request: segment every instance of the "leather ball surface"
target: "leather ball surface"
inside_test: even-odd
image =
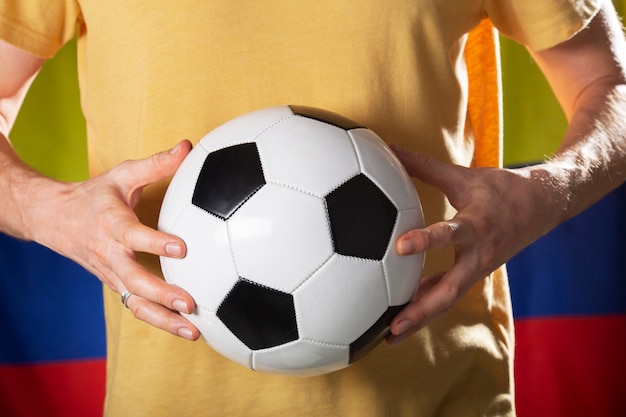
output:
[[[410,299],[419,281],[423,265],[423,255],[398,256],[394,243],[401,234],[424,225],[420,201],[411,180],[393,153],[374,132],[346,118],[324,110],[300,106],[280,106],[260,110],[235,118],[207,134],[186,158],[170,183],[160,212],[159,229],[183,238],[188,248],[184,259],[161,258],[162,270],[167,281],[183,288],[193,296],[197,305],[196,312],[187,316],[200,330],[207,343],[224,356],[256,371],[303,376],[323,374],[347,367],[370,351],[387,335],[390,321]]]

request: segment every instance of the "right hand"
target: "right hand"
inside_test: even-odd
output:
[[[143,252],[161,256],[180,258],[185,257],[186,249],[184,242],[179,238],[141,224],[133,210],[139,201],[144,187],[172,176],[191,149],[191,143],[184,141],[168,151],[161,152],[141,160],[125,161],[108,172],[83,182],[73,184],[56,182],[50,187],[50,180],[38,179],[49,186],[41,184],[30,193],[40,191],[40,203],[29,208],[25,223],[31,239],[43,244],[80,264],[119,294],[127,290],[133,294],[127,299],[127,306],[135,317],[166,331],[190,340],[198,339],[200,334],[197,328],[177,312],[190,313],[195,309],[194,299],[185,291],[153,275],[136,260],[136,252]]]

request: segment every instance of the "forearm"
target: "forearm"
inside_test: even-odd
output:
[[[555,155],[543,164],[527,168],[529,175],[540,178],[557,205],[554,213],[557,224],[578,214],[626,181],[626,86],[619,79],[603,79],[585,90],[579,98],[578,107],[571,117],[568,129]]]
[[[622,184],[626,178],[626,44],[620,23],[610,1],[606,0],[604,5],[587,28],[568,41],[547,50],[530,53],[544,73],[561,105],[569,123],[568,128],[555,155],[545,163],[528,169],[529,175],[542,180],[548,193],[546,198],[554,200],[556,210],[552,211],[557,223],[576,215]]]
[[[36,240],[36,234],[32,232],[38,228],[37,223],[45,221],[45,217],[56,216],[48,210],[51,201],[46,197],[53,195],[62,189],[64,185],[57,181],[44,177],[26,165],[15,153],[6,137],[0,133],[0,194],[2,202],[2,210],[0,210],[0,231],[18,238],[28,240]]]
[[[14,123],[22,103],[30,86],[45,61],[5,42],[0,40],[0,195],[0,200],[2,204],[0,211],[0,231],[24,239],[33,239],[31,230],[35,227],[29,219],[33,208],[40,212],[47,206],[44,191],[52,192],[55,187],[62,184],[40,175],[23,163],[13,150],[8,138],[9,133]],[[38,196],[44,197],[36,202]]]

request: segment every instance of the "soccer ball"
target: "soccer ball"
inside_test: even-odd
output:
[[[188,247],[185,259],[161,258],[162,270],[167,281],[183,288],[194,297],[198,308],[187,318],[198,327],[207,343],[221,354],[253,370],[272,373],[306,376],[327,373],[346,367],[370,351],[388,334],[390,321],[410,299],[418,283],[423,265],[423,255],[398,256],[394,243],[401,234],[424,224],[420,202],[413,184],[394,154],[371,130],[331,112],[303,106],[279,106],[256,111],[236,118],[207,134],[184,160],[168,187],[159,216],[159,229],[182,238]]]

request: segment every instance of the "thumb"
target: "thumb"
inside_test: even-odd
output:
[[[142,186],[157,182],[168,178],[172,176],[180,166],[182,162],[191,150],[192,146],[188,139],[180,142],[171,149],[157,153],[143,160],[137,161],[141,166],[137,173],[138,174],[137,181]]]
[[[117,167],[111,173],[120,186],[123,194],[127,196],[129,202],[132,207],[140,195],[142,189],[148,185],[170,178],[174,174],[193,147],[188,140],[183,140],[171,149],[154,154],[146,158],[138,160],[125,161]]]

